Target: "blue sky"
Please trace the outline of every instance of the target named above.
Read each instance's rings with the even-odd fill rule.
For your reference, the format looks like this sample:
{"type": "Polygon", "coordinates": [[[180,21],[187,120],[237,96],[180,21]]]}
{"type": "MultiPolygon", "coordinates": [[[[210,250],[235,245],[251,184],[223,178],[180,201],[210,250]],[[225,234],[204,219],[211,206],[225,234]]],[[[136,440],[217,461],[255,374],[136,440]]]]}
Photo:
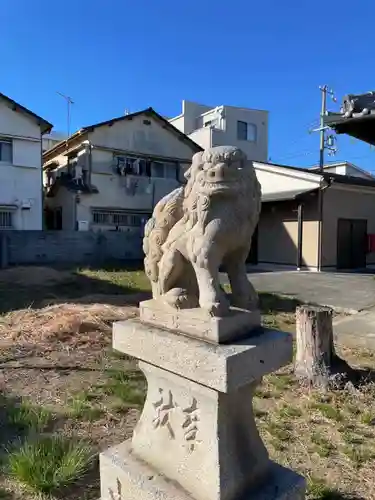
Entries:
{"type": "MultiPolygon", "coordinates": [[[[0,91],[23,104],[53,123],[56,130],[66,131],[66,106],[56,90],[69,95],[74,99],[71,129],[75,130],[85,125],[121,115],[126,108],[132,112],[151,106],[164,115],[173,116],[179,114],[183,98],[213,105],[225,104],[266,109],[270,112],[270,140],[269,155],[274,162],[306,166],[318,162],[319,134],[308,134],[309,127],[318,121],[320,108],[319,85],[326,83],[335,90],[339,103],[344,94],[364,92],[375,88],[374,43],[375,36],[369,27],[375,15],[375,1],[362,0],[354,4],[348,0],[326,2],[287,0],[191,0],[187,1],[169,0],[67,0],[60,2],[41,0],[2,0],[1,18],[2,64],[0,91]]],[[[338,136],[339,153],[333,159],[351,161],[366,169],[375,171],[375,152],[367,145],[344,136],[338,136]]],[[[330,103],[331,110],[338,109],[338,104],[330,103]]]]}

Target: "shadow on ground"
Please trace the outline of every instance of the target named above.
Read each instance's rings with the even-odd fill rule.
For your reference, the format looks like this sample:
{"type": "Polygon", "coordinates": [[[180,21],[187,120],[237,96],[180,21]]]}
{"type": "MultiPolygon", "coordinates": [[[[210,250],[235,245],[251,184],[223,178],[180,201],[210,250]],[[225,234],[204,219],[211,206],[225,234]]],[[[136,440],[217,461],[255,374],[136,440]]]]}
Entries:
{"type": "MultiPolygon", "coordinates": [[[[15,310],[31,307],[38,308],[51,304],[73,301],[79,303],[95,302],[90,298],[104,295],[112,298],[113,305],[121,305],[121,296],[141,293],[140,300],[149,296],[149,285],[147,279],[138,264],[133,263],[124,267],[107,265],[100,268],[90,268],[83,271],[79,269],[66,268],[38,267],[34,266],[18,268],[11,268],[0,271],[0,314],[15,310]]],[[[137,303],[138,299],[126,301],[127,304],[137,303]]]]}
{"type": "Polygon", "coordinates": [[[295,313],[296,307],[304,303],[296,299],[271,293],[263,292],[259,292],[259,298],[260,308],[263,314],[273,314],[278,312],[291,313],[295,313]]]}
{"type": "Polygon", "coordinates": [[[313,495],[315,494],[308,496],[309,500],[367,500],[363,497],[359,496],[354,496],[349,494],[345,494],[335,490],[328,489],[323,492],[318,494],[319,495],[313,495]]]}

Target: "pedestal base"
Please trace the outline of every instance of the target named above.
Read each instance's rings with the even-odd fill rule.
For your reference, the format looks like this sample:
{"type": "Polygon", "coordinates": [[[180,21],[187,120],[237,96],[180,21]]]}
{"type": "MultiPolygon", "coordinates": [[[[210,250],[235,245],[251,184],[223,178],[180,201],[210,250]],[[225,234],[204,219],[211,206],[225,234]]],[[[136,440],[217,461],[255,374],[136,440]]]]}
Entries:
{"type": "Polygon", "coordinates": [[[217,343],[223,343],[238,340],[244,335],[248,337],[251,331],[255,331],[260,328],[261,322],[260,310],[250,311],[233,307],[231,308],[228,316],[220,317],[211,317],[208,312],[200,308],[178,310],[156,299],[141,302],[139,307],[140,313],[140,320],[157,327],[165,328],[210,342],[217,343]]]}
{"type": "MultiPolygon", "coordinates": [[[[161,474],[139,459],[132,453],[130,441],[125,442],[109,449],[100,454],[101,500],[193,500],[191,496],[178,485],[161,474]]],[[[305,479],[292,471],[271,462],[267,479],[259,489],[250,491],[237,500],[305,500],[305,479]]]]}

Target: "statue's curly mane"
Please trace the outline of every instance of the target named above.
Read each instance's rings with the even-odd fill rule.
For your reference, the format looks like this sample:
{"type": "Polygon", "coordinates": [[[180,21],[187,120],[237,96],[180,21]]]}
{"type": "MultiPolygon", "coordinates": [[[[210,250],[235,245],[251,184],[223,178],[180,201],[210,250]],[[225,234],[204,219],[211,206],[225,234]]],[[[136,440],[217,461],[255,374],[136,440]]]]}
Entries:
{"type": "Polygon", "coordinates": [[[181,187],[176,189],[159,201],[155,207],[152,218],[150,218],[145,227],[143,243],[143,250],[145,254],[145,271],[151,282],[155,283],[158,279],[158,264],[162,258],[163,252],[162,248],[172,228],[183,215],[183,208],[184,188],[181,187]]]}

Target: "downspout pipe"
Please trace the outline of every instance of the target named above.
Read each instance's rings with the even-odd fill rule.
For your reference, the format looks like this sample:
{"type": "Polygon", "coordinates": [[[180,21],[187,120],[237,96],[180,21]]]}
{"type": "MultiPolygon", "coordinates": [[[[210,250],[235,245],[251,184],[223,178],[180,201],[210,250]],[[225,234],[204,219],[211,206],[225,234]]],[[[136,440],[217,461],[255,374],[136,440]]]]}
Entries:
{"type": "Polygon", "coordinates": [[[297,270],[300,271],[302,266],[302,259],[303,253],[302,255],[303,235],[303,203],[299,201],[298,208],[298,235],[297,256],[297,270]]]}

